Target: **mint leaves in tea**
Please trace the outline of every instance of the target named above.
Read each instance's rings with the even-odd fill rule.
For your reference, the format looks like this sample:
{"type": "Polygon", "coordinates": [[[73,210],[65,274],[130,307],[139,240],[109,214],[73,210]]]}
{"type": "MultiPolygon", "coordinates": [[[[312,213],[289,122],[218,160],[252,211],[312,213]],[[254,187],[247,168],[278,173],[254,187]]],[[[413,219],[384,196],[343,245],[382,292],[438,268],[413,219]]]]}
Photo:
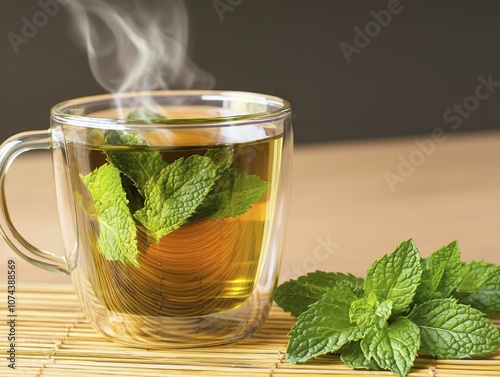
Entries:
{"type": "Polygon", "coordinates": [[[86,256],[86,264],[89,271],[90,281],[97,296],[110,310],[130,314],[153,316],[199,316],[231,310],[241,305],[252,293],[269,236],[272,202],[275,197],[282,140],[281,136],[273,136],[256,141],[232,144],[204,144],[169,147],[155,147],[149,142],[147,132],[141,137],[125,131],[110,130],[94,137],[98,143],[68,146],[69,162],[87,161],[90,166],[75,166],[70,170],[79,174],[73,182],[80,182],[75,193],[78,201],[80,240],[93,254],[86,256]]]}

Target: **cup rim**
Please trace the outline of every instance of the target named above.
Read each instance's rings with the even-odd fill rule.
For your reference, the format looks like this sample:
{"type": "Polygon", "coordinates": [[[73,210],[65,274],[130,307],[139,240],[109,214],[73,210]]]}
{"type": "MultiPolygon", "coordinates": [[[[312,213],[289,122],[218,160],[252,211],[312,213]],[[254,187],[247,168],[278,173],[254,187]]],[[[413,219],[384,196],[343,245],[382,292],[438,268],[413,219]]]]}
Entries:
{"type": "Polygon", "coordinates": [[[279,97],[260,93],[242,91],[206,90],[158,90],[154,91],[145,91],[101,94],[76,98],[61,102],[51,108],[50,115],[53,121],[74,126],[109,129],[134,129],[139,125],[141,129],[178,128],[223,127],[272,122],[283,119],[289,115],[292,110],[289,102],[279,97]],[[149,96],[153,98],[168,97],[174,98],[179,97],[198,97],[203,100],[232,100],[265,105],[270,105],[276,107],[272,111],[252,112],[234,115],[202,118],[174,118],[152,123],[137,121],[131,122],[124,119],[120,119],[101,117],[95,117],[65,112],[69,110],[100,103],[108,103],[144,97],[149,96]]]}

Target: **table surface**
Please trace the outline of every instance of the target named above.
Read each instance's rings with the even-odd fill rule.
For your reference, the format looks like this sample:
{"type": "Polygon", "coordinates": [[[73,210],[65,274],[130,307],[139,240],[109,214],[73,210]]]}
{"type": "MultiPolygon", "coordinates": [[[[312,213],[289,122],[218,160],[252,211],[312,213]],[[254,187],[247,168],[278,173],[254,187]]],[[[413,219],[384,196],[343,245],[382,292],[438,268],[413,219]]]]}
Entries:
{"type": "MultiPolygon", "coordinates": [[[[432,134],[405,138],[364,141],[351,141],[297,146],[294,151],[292,186],[286,244],[282,260],[281,281],[315,270],[348,272],[362,276],[373,261],[393,249],[399,242],[409,238],[414,239],[423,256],[456,239],[460,242],[463,260],[484,259],[490,262],[500,263],[500,142],[500,132],[460,134],[450,132],[439,139],[432,139],[432,134]]],[[[35,245],[55,253],[63,253],[61,233],[58,219],[51,162],[48,152],[32,152],[21,156],[12,164],[6,187],[11,215],[20,232],[35,245]]],[[[5,272],[7,261],[14,257],[18,263],[18,281],[34,283],[71,283],[67,276],[45,271],[30,265],[12,252],[2,239],[0,245],[0,269],[5,272]]]]}

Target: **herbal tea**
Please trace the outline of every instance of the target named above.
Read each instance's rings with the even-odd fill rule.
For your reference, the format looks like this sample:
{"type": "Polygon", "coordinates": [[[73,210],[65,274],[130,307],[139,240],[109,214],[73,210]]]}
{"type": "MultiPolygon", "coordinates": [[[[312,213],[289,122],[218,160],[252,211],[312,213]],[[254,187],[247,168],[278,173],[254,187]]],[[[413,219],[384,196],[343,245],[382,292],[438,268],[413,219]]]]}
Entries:
{"type": "Polygon", "coordinates": [[[105,131],[106,143],[85,145],[73,144],[67,146],[68,160],[76,197],[80,250],[91,250],[83,255],[90,283],[98,299],[109,311],[135,315],[180,317],[209,315],[230,310],[240,306],[252,294],[268,242],[274,205],[282,142],[281,136],[246,143],[162,148],[151,147],[145,140],[124,131],[105,131]]]}
{"type": "Polygon", "coordinates": [[[247,338],[262,326],[268,315],[276,286],[283,247],[290,182],[289,177],[293,140],[290,103],[278,97],[248,92],[192,90],[186,91],[164,90],[141,92],[106,94],[73,99],[56,104],[50,111],[50,126],[48,130],[29,131],[15,135],[0,147],[0,180],[5,179],[10,165],[20,154],[34,150],[50,150],[64,253],[39,249],[18,232],[9,214],[4,190],[0,190],[0,233],[15,252],[37,267],[70,276],[87,320],[104,337],[129,346],[150,349],[198,347],[228,344],[247,338]]]}

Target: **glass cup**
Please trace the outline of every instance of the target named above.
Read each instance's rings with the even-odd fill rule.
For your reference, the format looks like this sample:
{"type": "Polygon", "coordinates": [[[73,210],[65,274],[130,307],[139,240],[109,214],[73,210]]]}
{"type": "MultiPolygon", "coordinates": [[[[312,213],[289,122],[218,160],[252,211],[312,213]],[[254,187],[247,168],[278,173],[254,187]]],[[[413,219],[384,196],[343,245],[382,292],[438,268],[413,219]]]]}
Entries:
{"type": "Polygon", "coordinates": [[[292,148],[291,109],[288,102],[272,96],[241,92],[199,91],[159,91],[95,96],[72,100],[56,105],[51,111],[50,130],[20,133],[7,140],[0,149],[1,231],[9,246],[25,260],[44,269],[69,275],[89,321],[105,337],[131,346],[169,348],[227,344],[248,337],[264,322],[271,306],[273,291],[277,283],[281,251],[283,247],[292,148]],[[4,187],[10,164],[19,154],[36,149],[51,149],[65,254],[61,255],[40,249],[28,242],[16,229],[9,215],[4,187]]]}

